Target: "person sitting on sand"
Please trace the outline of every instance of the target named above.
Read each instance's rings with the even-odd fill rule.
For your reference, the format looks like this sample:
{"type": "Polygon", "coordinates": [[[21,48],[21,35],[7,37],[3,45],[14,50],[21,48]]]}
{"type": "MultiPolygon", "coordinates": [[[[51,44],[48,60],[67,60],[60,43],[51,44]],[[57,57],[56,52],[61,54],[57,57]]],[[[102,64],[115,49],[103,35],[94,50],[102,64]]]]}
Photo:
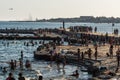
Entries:
{"type": "Polygon", "coordinates": [[[111,55],[108,53],[106,53],[107,57],[109,57],[111,55]]]}
{"type": "Polygon", "coordinates": [[[69,76],[74,76],[78,78],[79,76],[78,70],[75,70],[72,75],[69,76]]]}

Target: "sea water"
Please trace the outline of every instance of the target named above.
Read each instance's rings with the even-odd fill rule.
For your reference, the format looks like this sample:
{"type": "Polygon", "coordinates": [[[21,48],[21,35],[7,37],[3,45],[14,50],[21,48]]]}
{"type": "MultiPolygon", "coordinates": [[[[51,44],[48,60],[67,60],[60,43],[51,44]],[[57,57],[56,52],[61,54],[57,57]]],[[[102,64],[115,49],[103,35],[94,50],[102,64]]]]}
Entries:
{"type": "MultiPolygon", "coordinates": [[[[7,29],[5,28],[11,29],[9,28],[22,29],[31,29],[46,28],[59,28],[63,26],[62,22],[8,22],[4,21],[6,22],[3,21],[1,22],[0,23],[0,28],[3,29],[7,29]]],[[[66,22],[65,24],[65,28],[67,28],[71,26],[91,26],[93,29],[93,31],[96,26],[97,28],[97,32],[106,33],[106,32],[110,33],[114,33],[113,32],[114,29],[118,29],[120,32],[120,28],[118,27],[120,27],[120,23],[116,23],[113,27],[112,24],[113,23],[74,23],[66,22]]]]}
{"type": "MultiPolygon", "coordinates": [[[[39,40],[35,40],[33,41],[38,43],[38,44],[37,44],[33,46],[32,45],[28,46],[24,45],[24,42],[29,42],[32,40],[0,40],[0,67],[7,67],[8,72],[5,74],[2,73],[2,70],[0,70],[0,80],[5,80],[8,75],[9,72],[11,72],[13,73],[15,78],[17,79],[18,78],[18,74],[19,72],[23,72],[23,75],[27,77],[35,77],[35,73],[31,72],[33,71],[28,71],[24,69],[24,70],[21,71],[19,68],[19,65],[15,71],[11,71],[9,70],[9,66],[8,61],[9,63],[11,59],[19,61],[20,55],[21,53],[19,52],[23,51],[24,59],[23,57],[23,62],[25,65],[25,62],[28,58],[32,64],[32,70],[37,70],[41,71],[44,80],[54,79],[55,80],[67,80],[69,78],[73,80],[76,80],[76,78],[68,75],[70,75],[73,74],[71,73],[77,69],[78,69],[80,74],[79,79],[87,80],[89,77],[93,77],[86,72],[81,72],[79,67],[72,65],[67,64],[63,70],[62,65],[60,65],[60,69],[58,69],[56,64],[55,62],[51,63],[46,61],[39,61],[34,59],[33,57],[33,53],[37,48],[40,44],[39,43],[39,40]]],[[[58,23],[42,22],[0,22],[0,28],[3,29],[7,29],[5,28],[12,29],[10,28],[21,29],[30,29],[47,28],[58,28],[62,26],[62,23],[58,23]]],[[[112,27],[112,24],[104,23],[72,23],[65,23],[65,26],[66,28],[70,26],[77,26],[81,25],[86,26],[97,27],[99,32],[106,33],[104,32],[112,33],[112,29],[115,28],[117,28],[119,29],[120,24],[116,24],[114,25],[116,26],[112,27]]]]}
{"type": "Polygon", "coordinates": [[[79,75],[80,79],[84,78],[82,79],[87,79],[93,76],[84,73],[80,71],[80,68],[76,66],[67,64],[63,70],[62,65],[61,63],[60,68],[59,70],[55,62],[51,63],[51,62],[36,60],[33,57],[33,53],[37,48],[37,47],[42,44],[39,44],[39,40],[35,40],[32,42],[37,42],[37,44],[33,46],[29,43],[31,41],[29,40],[0,40],[0,67],[7,67],[7,73],[3,74],[1,69],[0,72],[0,80],[5,80],[8,75],[9,72],[12,72],[15,78],[17,79],[18,77],[19,72],[22,72],[25,77],[29,77],[33,78],[36,77],[36,73],[32,71],[38,70],[42,73],[43,77],[43,80],[50,80],[48,79],[61,80],[74,79],[76,80],[76,78],[71,76],[68,75],[70,75],[77,69],[79,70],[80,76],[79,75]],[[9,67],[9,63],[11,59],[19,61],[20,55],[21,55],[21,51],[23,51],[23,55],[24,55],[23,59],[23,63],[24,65],[26,60],[30,60],[30,61],[32,65],[32,70],[27,70],[24,66],[24,70],[21,70],[19,66],[19,64],[16,69],[17,70],[11,71],[9,67]],[[29,46],[24,45],[25,42],[28,42],[29,44],[29,46]]]}

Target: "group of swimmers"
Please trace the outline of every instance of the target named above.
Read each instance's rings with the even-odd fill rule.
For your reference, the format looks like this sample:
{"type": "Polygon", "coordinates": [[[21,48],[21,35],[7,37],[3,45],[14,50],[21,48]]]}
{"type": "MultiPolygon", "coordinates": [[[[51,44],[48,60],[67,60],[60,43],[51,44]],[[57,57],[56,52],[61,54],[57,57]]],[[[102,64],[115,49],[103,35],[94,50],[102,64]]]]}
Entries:
{"type": "MultiPolygon", "coordinates": [[[[17,66],[17,61],[15,60],[13,61],[12,59],[10,63],[10,68],[11,70],[15,70],[15,69],[17,66]]],[[[31,64],[29,60],[26,60],[25,65],[25,67],[28,68],[26,69],[31,68],[31,64]]],[[[19,65],[22,70],[23,68],[23,60],[21,59],[19,59],[19,65]]]]}
{"type": "MultiPolygon", "coordinates": [[[[20,69],[23,70],[23,51],[21,51],[21,57],[18,62],[17,60],[12,60],[9,62],[10,66],[10,70],[14,71],[18,65],[19,67],[20,65],[20,69]]],[[[29,60],[26,60],[25,65],[26,70],[27,69],[31,69],[31,64],[29,60]]],[[[8,80],[15,80],[15,78],[14,78],[12,73],[9,73],[9,76],[5,79],[8,80]]],[[[22,73],[19,73],[19,75],[18,80],[26,80],[24,79],[26,78],[22,77],[22,73]]],[[[7,68],[5,66],[3,69],[3,73],[7,73],[7,68]]]]}
{"type": "MultiPolygon", "coordinates": [[[[5,79],[8,80],[16,80],[11,72],[10,74],[9,72],[9,76],[5,79]]],[[[25,80],[25,77],[22,76],[22,73],[20,73],[19,72],[18,77],[19,75],[18,80],[25,80]]]]}

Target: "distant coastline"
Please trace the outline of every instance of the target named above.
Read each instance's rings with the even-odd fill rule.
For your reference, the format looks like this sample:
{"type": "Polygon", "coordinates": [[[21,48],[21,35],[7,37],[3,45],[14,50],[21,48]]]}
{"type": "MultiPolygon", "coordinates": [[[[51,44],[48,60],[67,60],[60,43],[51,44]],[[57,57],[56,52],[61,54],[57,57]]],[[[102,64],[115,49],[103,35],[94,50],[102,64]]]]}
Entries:
{"type": "Polygon", "coordinates": [[[12,22],[64,22],[62,21],[67,22],[74,22],[72,23],[79,22],[92,23],[120,23],[120,17],[114,18],[116,17],[101,17],[87,16],[79,16],[81,17],[69,18],[58,18],[44,19],[37,19],[33,21],[9,21],[12,22]]]}

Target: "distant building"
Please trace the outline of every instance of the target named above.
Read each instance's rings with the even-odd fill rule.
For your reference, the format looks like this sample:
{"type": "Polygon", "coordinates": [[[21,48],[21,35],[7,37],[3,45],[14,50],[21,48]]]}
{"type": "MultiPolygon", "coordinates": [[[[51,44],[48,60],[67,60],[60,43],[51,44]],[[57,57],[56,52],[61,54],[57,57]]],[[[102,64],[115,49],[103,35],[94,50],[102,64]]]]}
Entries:
{"type": "Polygon", "coordinates": [[[93,19],[95,17],[91,16],[80,16],[80,19],[93,19]]]}
{"type": "Polygon", "coordinates": [[[80,21],[83,22],[89,22],[94,21],[95,18],[92,16],[80,16],[80,21]]]}

